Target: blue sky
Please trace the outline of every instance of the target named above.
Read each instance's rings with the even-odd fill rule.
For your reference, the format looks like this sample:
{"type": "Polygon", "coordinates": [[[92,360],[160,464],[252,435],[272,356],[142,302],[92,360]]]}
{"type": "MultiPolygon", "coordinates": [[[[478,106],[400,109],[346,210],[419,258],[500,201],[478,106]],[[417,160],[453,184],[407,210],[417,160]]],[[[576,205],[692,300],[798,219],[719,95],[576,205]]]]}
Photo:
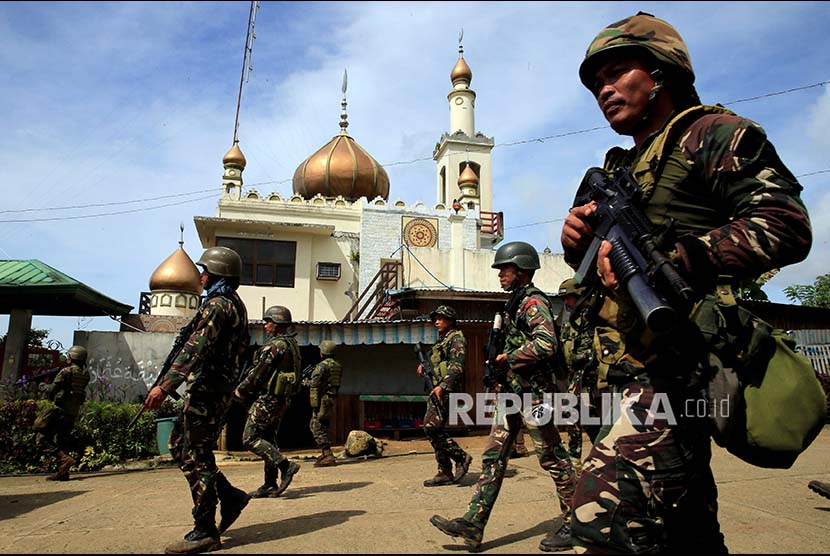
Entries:
{"type": "MultiPolygon", "coordinates": [[[[290,179],[299,164],[338,132],[342,71],[348,69],[349,133],[387,168],[391,181],[390,200],[435,202],[435,164],[430,160],[406,164],[393,163],[430,157],[436,141],[450,127],[447,101],[459,30],[464,29],[465,57],[473,72],[477,130],[493,137],[494,209],[505,212],[506,240],[524,240],[559,253],[561,222],[585,169],[600,164],[608,147],[632,143],[608,129],[509,146],[505,143],[552,136],[606,125],[590,94],[581,86],[576,72],[589,41],[607,24],[642,10],[671,22],[687,40],[696,72],[698,92],[705,103],[722,103],[830,81],[830,4],[818,2],[503,3],[453,2],[284,3],[263,1],[257,16],[251,75],[243,94],[238,137],[248,161],[244,182],[262,193],[291,193],[290,179]]],[[[152,3],[0,3],[0,63],[5,77],[0,96],[5,115],[0,154],[5,182],[0,217],[0,258],[41,260],[117,300],[135,306],[153,271],[177,246],[180,221],[185,224],[185,247],[195,261],[202,251],[192,217],[214,215],[220,191],[223,155],[231,146],[249,2],[152,3]],[[147,208],[172,203],[183,204],[128,214],[62,221],[8,222],[14,220],[65,217],[147,208]],[[7,211],[130,201],[186,193],[190,195],[147,202],[67,210],[7,211]]],[[[728,106],[763,126],[792,173],[799,175],[830,169],[830,90],[827,85],[728,106]]],[[[793,283],[808,284],[827,271],[830,204],[828,172],[801,178],[816,237],[808,260],[783,271],[764,288],[774,301],[787,302],[782,289],[793,283]]],[[[118,326],[107,318],[34,317],[33,326],[47,329],[68,348],[74,330],[113,330],[118,326]]],[[[9,317],[1,316],[0,331],[5,334],[9,317]]]]}

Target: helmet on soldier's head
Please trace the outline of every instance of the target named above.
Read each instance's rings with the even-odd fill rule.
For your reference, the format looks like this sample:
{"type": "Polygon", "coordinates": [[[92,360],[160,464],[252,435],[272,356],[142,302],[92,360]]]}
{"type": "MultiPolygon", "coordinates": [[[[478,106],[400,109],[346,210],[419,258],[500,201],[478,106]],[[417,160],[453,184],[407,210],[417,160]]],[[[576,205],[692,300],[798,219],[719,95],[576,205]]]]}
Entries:
{"type": "Polygon", "coordinates": [[[583,288],[577,286],[575,279],[571,278],[563,281],[560,285],[558,292],[558,296],[573,295],[579,296],[582,295],[583,288]]]}
{"type": "Polygon", "coordinates": [[[283,306],[272,306],[266,310],[263,320],[269,320],[277,324],[290,324],[292,321],[292,316],[289,309],[283,306]]]}
{"type": "Polygon", "coordinates": [[[430,313],[430,319],[434,322],[438,316],[442,316],[455,322],[457,321],[457,314],[455,310],[451,307],[446,305],[441,305],[430,313]]]}
{"type": "Polygon", "coordinates": [[[86,361],[88,353],[86,348],[82,346],[78,345],[74,345],[68,349],[68,355],[70,359],[74,362],[82,363],[86,361]]]}
{"type": "Polygon", "coordinates": [[[325,340],[320,344],[319,348],[321,355],[332,356],[334,355],[336,348],[336,343],[330,340],[325,340]]]}
{"type": "Polygon", "coordinates": [[[515,241],[501,246],[497,251],[491,268],[500,268],[505,265],[512,264],[516,265],[519,269],[528,270],[535,270],[541,267],[538,253],[533,246],[525,242],[515,241]]]}
{"type": "Polygon", "coordinates": [[[617,52],[624,48],[638,49],[647,52],[660,63],[677,70],[688,79],[689,86],[694,83],[695,77],[688,49],[678,31],[668,23],[645,12],[638,12],[637,14],[610,24],[594,38],[579,69],[579,75],[584,86],[596,94],[594,90],[594,80],[596,72],[606,59],[609,51],[617,52]]]}
{"type": "Polygon", "coordinates": [[[222,277],[239,278],[241,273],[241,268],[242,264],[240,256],[233,250],[227,247],[221,246],[218,246],[207,249],[196,263],[196,264],[204,267],[209,274],[222,277]]]}

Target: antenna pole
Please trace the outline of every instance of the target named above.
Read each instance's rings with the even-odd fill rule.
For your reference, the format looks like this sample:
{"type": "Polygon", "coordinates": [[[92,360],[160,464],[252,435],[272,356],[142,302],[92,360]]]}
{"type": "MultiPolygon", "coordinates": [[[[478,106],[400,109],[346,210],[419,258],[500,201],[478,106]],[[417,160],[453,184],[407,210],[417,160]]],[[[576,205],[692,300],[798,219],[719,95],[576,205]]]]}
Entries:
{"type": "Polygon", "coordinates": [[[252,49],[253,35],[253,25],[255,10],[255,6],[258,10],[258,0],[252,0],[249,15],[245,46],[243,57],[242,72],[240,82],[236,112],[233,141],[235,145],[238,141],[239,112],[240,112],[242,90],[245,79],[248,57],[249,53],[252,49]]]}

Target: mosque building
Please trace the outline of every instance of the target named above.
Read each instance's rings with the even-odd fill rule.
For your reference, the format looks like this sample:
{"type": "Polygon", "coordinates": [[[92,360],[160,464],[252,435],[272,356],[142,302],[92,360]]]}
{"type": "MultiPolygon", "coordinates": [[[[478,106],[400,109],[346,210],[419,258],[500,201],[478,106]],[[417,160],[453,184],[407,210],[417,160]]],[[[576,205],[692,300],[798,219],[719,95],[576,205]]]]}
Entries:
{"type": "MultiPolygon", "coordinates": [[[[491,155],[495,140],[475,130],[475,91],[471,89],[472,73],[459,44],[459,56],[450,74],[452,88],[447,96],[450,115],[450,133],[443,133],[432,154],[436,164],[436,201],[430,205],[390,200],[390,178],[382,166],[349,133],[345,86],[339,125],[341,131],[297,167],[293,179],[293,194],[285,199],[278,193],[262,194],[253,187],[243,192],[243,174],[247,162],[237,142],[225,156],[222,190],[215,216],[195,216],[194,221],[203,247],[226,246],[238,251],[243,261],[240,294],[252,319],[258,319],[270,305],[287,305],[297,321],[342,321],[414,318],[424,313],[400,304],[400,294],[422,291],[485,292],[502,295],[496,274],[491,268],[494,247],[503,239],[503,213],[494,212],[491,155]]],[[[556,292],[561,281],[573,275],[560,254],[555,255],[541,252],[542,268],[538,271],[534,282],[545,291],[556,292]]]]}

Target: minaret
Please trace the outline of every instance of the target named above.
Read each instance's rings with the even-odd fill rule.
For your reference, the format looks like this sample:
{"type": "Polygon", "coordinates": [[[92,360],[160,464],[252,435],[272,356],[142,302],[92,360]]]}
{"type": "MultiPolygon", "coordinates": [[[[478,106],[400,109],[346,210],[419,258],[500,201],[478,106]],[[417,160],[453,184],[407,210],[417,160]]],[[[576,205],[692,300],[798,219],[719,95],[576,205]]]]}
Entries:
{"type": "Polygon", "coordinates": [[[464,209],[471,209],[480,204],[479,189],[479,179],[472,167],[468,164],[461,174],[458,181],[458,185],[461,195],[458,200],[464,209]]]}
{"type": "Polygon", "coordinates": [[[222,184],[223,186],[222,199],[230,199],[239,200],[241,196],[243,182],[242,175],[246,165],[246,160],[241,150],[238,145],[238,140],[235,140],[233,146],[223,157],[223,164],[224,168],[222,184]]]}
{"type": "Polygon", "coordinates": [[[476,93],[470,88],[472,72],[463,55],[463,29],[459,35],[459,57],[450,74],[452,88],[447,97],[450,111],[450,132],[443,134],[434,151],[433,158],[437,163],[437,201],[447,206],[455,199],[465,198],[464,208],[469,209],[468,203],[472,202],[478,210],[492,212],[492,190],[491,151],[494,145],[494,140],[475,130],[475,105],[476,93]],[[464,194],[460,187],[459,180],[466,167],[470,169],[478,179],[477,194],[473,196],[464,194]]]}
{"type": "Polygon", "coordinates": [[[199,270],[183,248],[183,224],[181,230],[182,236],[179,242],[179,248],[164,261],[159,266],[151,275],[149,283],[151,297],[150,306],[150,315],[157,315],[187,317],[192,317],[198,308],[202,289],[199,270]]]}

